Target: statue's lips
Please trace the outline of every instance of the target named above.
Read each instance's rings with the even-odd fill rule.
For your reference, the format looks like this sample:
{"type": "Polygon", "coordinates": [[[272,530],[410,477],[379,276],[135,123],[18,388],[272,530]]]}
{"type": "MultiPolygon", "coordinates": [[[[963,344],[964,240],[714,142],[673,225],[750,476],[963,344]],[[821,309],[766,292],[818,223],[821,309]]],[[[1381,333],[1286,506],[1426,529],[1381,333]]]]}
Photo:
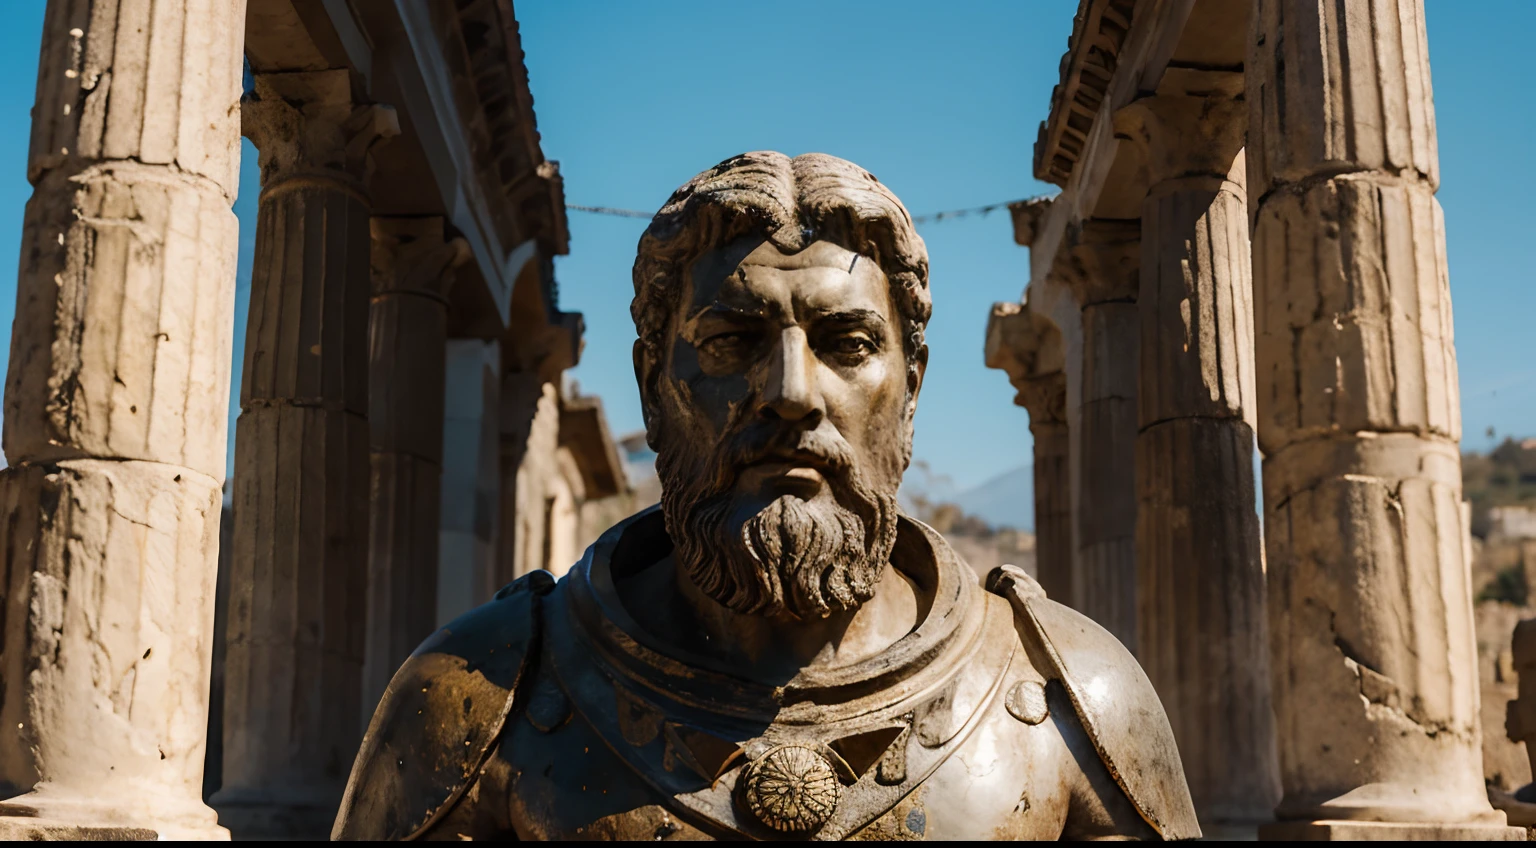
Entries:
{"type": "Polygon", "coordinates": [[[782,457],[772,456],[750,463],[743,467],[738,478],[738,483],[750,488],[777,488],[793,494],[813,495],[827,483],[825,474],[826,464],[818,458],[809,456],[782,457]]]}

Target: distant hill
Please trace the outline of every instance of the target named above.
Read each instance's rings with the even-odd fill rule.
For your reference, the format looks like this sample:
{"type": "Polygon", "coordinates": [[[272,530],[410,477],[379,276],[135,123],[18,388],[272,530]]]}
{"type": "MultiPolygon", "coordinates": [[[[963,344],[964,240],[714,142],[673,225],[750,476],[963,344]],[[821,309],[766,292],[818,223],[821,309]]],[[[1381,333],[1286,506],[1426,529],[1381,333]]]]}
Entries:
{"type": "Polygon", "coordinates": [[[967,513],[978,517],[998,528],[1011,528],[1033,532],[1034,502],[1032,465],[1027,464],[1000,474],[955,496],[952,501],[967,513]]]}
{"type": "Polygon", "coordinates": [[[953,504],[968,516],[982,521],[996,529],[1010,528],[1033,533],[1033,465],[1026,464],[1002,473],[974,487],[960,490],[947,475],[938,474],[921,461],[916,461],[905,479],[900,494],[900,502],[907,513],[920,516],[937,504],[953,504]]]}
{"type": "Polygon", "coordinates": [[[1492,507],[1521,505],[1536,507],[1536,438],[1507,439],[1487,454],[1471,452],[1463,454],[1463,495],[1472,505],[1472,535],[1487,538],[1490,527],[1489,511],[1492,507]]]}

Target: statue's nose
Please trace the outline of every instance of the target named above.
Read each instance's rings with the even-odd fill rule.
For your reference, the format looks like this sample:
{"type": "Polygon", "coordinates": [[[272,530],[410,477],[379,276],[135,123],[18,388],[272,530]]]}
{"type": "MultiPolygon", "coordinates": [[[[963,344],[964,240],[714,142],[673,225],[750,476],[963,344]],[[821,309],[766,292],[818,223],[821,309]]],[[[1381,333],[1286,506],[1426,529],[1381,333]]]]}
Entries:
{"type": "Polygon", "coordinates": [[[782,332],[770,355],[764,388],[761,397],[759,412],[764,417],[794,422],[803,422],[815,427],[825,412],[823,400],[816,381],[817,360],[810,348],[807,334],[800,327],[789,327],[782,332]]]}

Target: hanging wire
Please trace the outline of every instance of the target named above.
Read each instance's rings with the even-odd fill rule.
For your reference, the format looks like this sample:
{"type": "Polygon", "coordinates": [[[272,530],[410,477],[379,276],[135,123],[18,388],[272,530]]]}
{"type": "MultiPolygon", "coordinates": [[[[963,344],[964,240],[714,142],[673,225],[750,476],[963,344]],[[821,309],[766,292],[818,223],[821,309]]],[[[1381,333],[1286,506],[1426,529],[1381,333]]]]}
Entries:
{"type": "MultiPolygon", "coordinates": [[[[982,206],[924,214],[912,217],[914,224],[920,225],[967,217],[974,214],[984,217],[996,210],[1041,199],[1049,195],[1038,196],[1012,201],[994,203],[982,206]]],[[[590,206],[574,204],[565,204],[568,210],[618,217],[632,218],[649,220],[653,217],[653,213],[636,210],[602,206],[590,206]]]]}
{"type": "Polygon", "coordinates": [[[565,209],[597,214],[622,217],[648,219],[652,218],[654,214],[635,210],[601,206],[587,206],[567,203],[565,209]]]}

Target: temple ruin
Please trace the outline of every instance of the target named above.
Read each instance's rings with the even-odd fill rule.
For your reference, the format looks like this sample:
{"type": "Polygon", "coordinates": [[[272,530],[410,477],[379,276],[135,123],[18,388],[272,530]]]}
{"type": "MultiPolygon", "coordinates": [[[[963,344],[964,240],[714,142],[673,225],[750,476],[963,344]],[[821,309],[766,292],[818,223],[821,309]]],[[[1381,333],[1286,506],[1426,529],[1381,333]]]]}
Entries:
{"type": "MultiPolygon", "coordinates": [[[[582,316],[560,310],[552,260],[569,249],[560,169],[541,150],[518,31],[509,0],[373,3],[320,0],[48,0],[28,166],[30,183],[4,412],[0,520],[0,839],[326,837],[368,716],[394,669],[435,628],[531,569],[561,570],[630,504],[624,470],[597,401],[571,392],[562,377],[582,352],[582,316]],[[242,135],[259,151],[261,193],[238,419],[227,421],[238,234],[234,212],[242,135]],[[225,511],[226,444],[233,425],[236,461],[225,511]]],[[[1423,0],[1082,0],[1034,152],[1035,173],[1061,194],[1012,207],[1015,241],[1031,250],[1024,298],[994,307],[985,337],[985,364],[1006,371],[1034,435],[1038,580],[1049,595],[1091,615],[1133,650],[1166,705],[1206,832],[1260,825],[1264,838],[1523,838],[1484,795],[1465,507],[1460,496],[1459,407],[1423,0]]]]}
{"type": "Polygon", "coordinates": [[[583,505],[622,494],[625,479],[595,399],[570,396],[560,377],[581,353],[582,316],[559,310],[552,260],[569,249],[559,167],[542,154],[511,5],[491,0],[446,3],[164,2],[52,0],[47,9],[28,174],[35,188],[27,213],[4,427],[9,468],[0,473],[5,568],[0,716],[0,780],[14,797],[0,805],[0,837],[327,836],[368,715],[396,666],[432,631],[524,571],[572,559],[583,505]],[[239,419],[227,422],[237,229],[233,213],[242,133],[259,150],[261,189],[239,419]],[[227,426],[236,427],[232,513],[216,634],[215,603],[227,426]],[[205,745],[214,650],[218,653],[216,737],[205,745]],[[204,804],[204,756],[211,753],[216,791],[204,804]]]}
{"type": "Polygon", "coordinates": [[[1484,795],[1469,576],[1467,512],[1460,496],[1459,408],[1431,88],[1422,3],[1376,2],[1083,0],[1034,151],[1035,176],[1062,187],[1059,196],[1013,206],[1015,241],[1030,248],[1030,278],[1023,302],[994,306],[987,335],[987,365],[1007,371],[1034,429],[1040,581],[1122,637],[1146,669],[1169,713],[1203,825],[1259,823],[1266,838],[1507,838],[1511,833],[1484,795]],[[1262,454],[1262,498],[1254,482],[1254,450],[1262,454]]]}

